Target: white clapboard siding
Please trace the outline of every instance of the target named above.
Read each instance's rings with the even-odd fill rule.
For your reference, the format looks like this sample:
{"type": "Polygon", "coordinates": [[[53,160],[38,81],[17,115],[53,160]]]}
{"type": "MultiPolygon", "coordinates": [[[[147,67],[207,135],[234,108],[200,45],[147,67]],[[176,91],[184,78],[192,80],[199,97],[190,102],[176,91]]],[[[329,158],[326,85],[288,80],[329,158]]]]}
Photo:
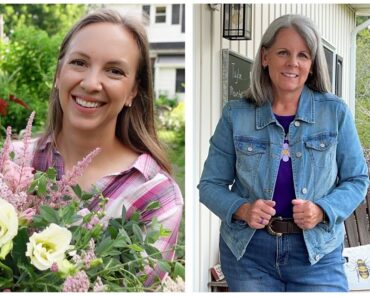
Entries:
{"type": "Polygon", "coordinates": [[[195,164],[193,180],[194,184],[191,192],[195,193],[194,202],[194,258],[192,265],[193,286],[195,291],[208,291],[207,283],[210,279],[209,268],[218,262],[219,219],[204,206],[199,203],[199,194],[196,189],[208,151],[210,138],[215,128],[220,116],[222,106],[221,85],[221,50],[226,47],[250,58],[254,59],[263,33],[267,27],[275,18],[288,13],[298,13],[310,17],[316,24],[324,39],[343,59],[342,95],[348,104],[349,92],[350,34],[355,26],[355,12],[348,4],[254,4],[252,11],[252,22],[253,26],[252,41],[230,41],[222,38],[222,7],[218,10],[212,10],[208,4],[197,4],[193,6],[194,77],[193,75],[194,95],[193,115],[194,119],[194,160],[195,164]]]}

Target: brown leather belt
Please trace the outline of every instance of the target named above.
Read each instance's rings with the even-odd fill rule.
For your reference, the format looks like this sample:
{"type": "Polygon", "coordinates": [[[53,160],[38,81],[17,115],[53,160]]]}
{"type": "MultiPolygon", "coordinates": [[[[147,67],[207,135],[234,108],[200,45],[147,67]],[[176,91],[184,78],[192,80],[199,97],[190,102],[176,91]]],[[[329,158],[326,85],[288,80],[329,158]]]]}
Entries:
{"type": "Polygon", "coordinates": [[[302,229],[298,227],[298,225],[294,222],[293,218],[272,217],[269,222],[265,227],[265,228],[270,235],[278,236],[282,236],[284,234],[302,233],[302,229]]]}

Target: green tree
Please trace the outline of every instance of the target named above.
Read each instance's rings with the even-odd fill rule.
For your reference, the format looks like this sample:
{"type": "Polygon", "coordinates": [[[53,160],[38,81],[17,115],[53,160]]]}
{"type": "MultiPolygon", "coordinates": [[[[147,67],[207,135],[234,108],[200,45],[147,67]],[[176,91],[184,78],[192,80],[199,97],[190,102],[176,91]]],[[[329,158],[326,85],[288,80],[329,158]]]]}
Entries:
{"type": "Polygon", "coordinates": [[[69,28],[79,18],[86,12],[87,6],[83,4],[31,4],[33,5],[25,4],[4,4],[0,6],[0,12],[3,16],[5,25],[4,32],[9,37],[19,25],[30,26],[37,27],[47,32],[49,36],[56,34],[69,28]]]}
{"type": "MultiPolygon", "coordinates": [[[[368,132],[370,129],[370,34],[369,30],[364,29],[360,32],[357,37],[356,66],[356,124],[360,138],[362,144],[364,148],[370,148],[370,133],[368,132]]],[[[359,17],[356,22],[358,25],[362,23],[368,19],[368,17],[359,17]]]]}

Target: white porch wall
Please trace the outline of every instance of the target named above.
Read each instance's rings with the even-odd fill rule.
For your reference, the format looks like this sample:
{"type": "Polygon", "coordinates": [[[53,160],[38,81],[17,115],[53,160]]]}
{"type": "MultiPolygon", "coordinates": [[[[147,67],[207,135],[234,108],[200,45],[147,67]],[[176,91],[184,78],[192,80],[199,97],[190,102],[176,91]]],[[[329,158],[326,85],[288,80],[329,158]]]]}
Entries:
{"type": "Polygon", "coordinates": [[[355,28],[355,13],[347,4],[253,4],[253,28],[252,41],[229,41],[222,38],[222,10],[213,12],[207,4],[202,5],[196,4],[193,9],[194,74],[193,79],[194,89],[193,94],[194,102],[192,111],[194,115],[194,161],[195,167],[193,181],[193,189],[196,194],[194,198],[194,242],[193,281],[194,291],[208,291],[207,284],[210,279],[209,268],[218,262],[219,219],[205,207],[199,203],[199,193],[195,188],[200,178],[204,162],[208,154],[209,140],[215,128],[220,116],[222,107],[221,88],[221,49],[228,48],[254,60],[261,37],[268,25],[276,18],[287,13],[296,13],[308,16],[315,22],[324,39],[336,49],[336,53],[340,55],[343,59],[342,95],[348,104],[349,92],[349,82],[350,32],[355,28]]]}
{"type": "Polygon", "coordinates": [[[176,72],[175,68],[162,67],[158,67],[158,79],[156,78],[157,97],[162,94],[167,96],[172,99],[175,95],[176,72]]]}

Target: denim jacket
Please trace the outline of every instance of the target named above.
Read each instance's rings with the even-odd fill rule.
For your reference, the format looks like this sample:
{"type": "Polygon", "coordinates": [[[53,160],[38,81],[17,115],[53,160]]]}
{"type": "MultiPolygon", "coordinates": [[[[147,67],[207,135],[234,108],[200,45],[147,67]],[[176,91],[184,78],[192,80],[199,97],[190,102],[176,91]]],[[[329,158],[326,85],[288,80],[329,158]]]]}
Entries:
{"type": "MultiPolygon", "coordinates": [[[[297,198],[313,201],[323,209],[328,219],[328,223],[320,223],[312,229],[304,230],[303,234],[311,265],[315,264],[324,256],[342,244],[344,237],[344,222],[364,199],[369,182],[367,166],[359,140],[352,115],[346,104],[333,94],[315,92],[305,86],[301,94],[295,118],[290,125],[288,134],[295,192],[297,198]]],[[[210,141],[210,149],[198,187],[200,191],[200,201],[221,219],[221,236],[237,259],[242,257],[255,231],[243,221],[232,219],[233,215],[242,204],[251,203],[258,199],[272,200],[281,158],[281,152],[285,135],[284,129],[275,118],[270,103],[258,107],[244,100],[228,101],[223,110],[222,116],[210,141]]]]}

